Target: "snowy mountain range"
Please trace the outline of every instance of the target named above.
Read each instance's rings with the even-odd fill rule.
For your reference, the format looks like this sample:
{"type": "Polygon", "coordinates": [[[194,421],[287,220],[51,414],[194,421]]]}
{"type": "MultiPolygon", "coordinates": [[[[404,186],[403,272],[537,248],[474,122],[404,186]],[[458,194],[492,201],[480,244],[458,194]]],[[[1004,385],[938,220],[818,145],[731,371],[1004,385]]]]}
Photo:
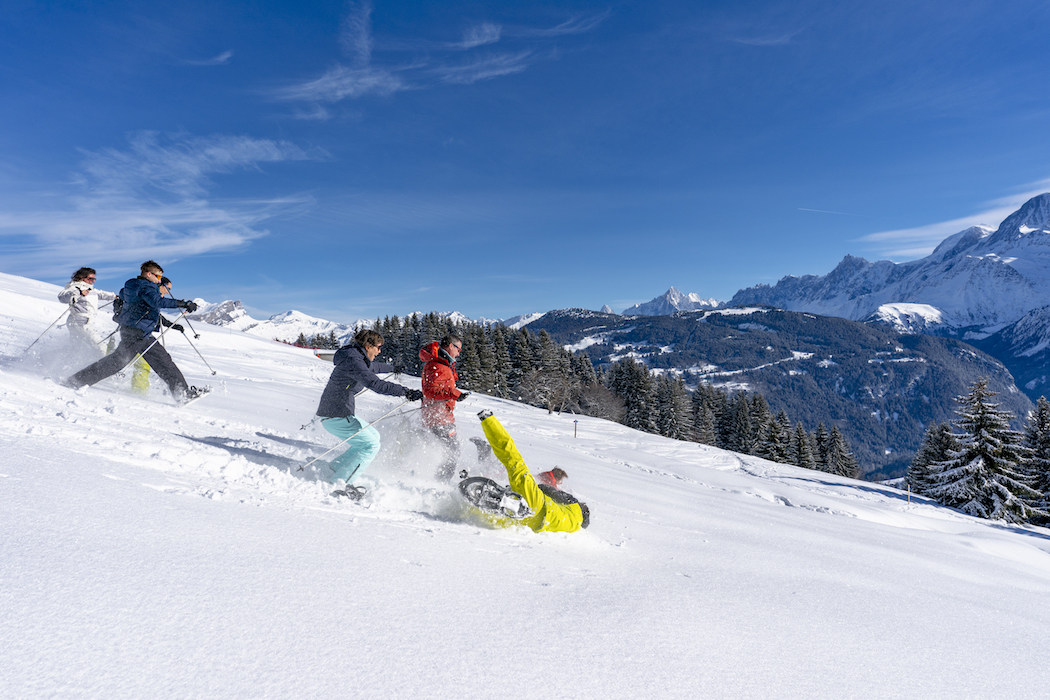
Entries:
{"type": "MultiPolygon", "coordinates": [[[[262,338],[294,343],[301,334],[308,339],[316,335],[328,335],[334,332],[340,343],[347,343],[356,331],[363,327],[371,327],[373,320],[360,320],[350,324],[342,324],[314,317],[295,310],[276,314],[263,321],[252,318],[244,308],[241,300],[229,300],[218,303],[211,303],[198,298],[199,310],[189,317],[214,325],[241,331],[262,338]]],[[[538,313],[517,316],[502,322],[516,330],[544,314],[538,313]]],[[[435,312],[441,317],[450,318],[456,323],[471,322],[469,318],[458,312],[435,312]]],[[[488,319],[476,319],[477,323],[488,324],[500,322],[488,319]]]]}
{"type": "Polygon", "coordinates": [[[741,290],[730,300],[729,305],[767,304],[781,308],[859,320],[875,317],[891,317],[917,331],[928,332],[940,327],[941,332],[968,332],[970,338],[985,336],[1021,319],[1028,313],[1046,306],[1050,296],[1050,194],[1043,194],[1029,200],[996,229],[977,225],[946,238],[927,258],[903,263],[884,261],[873,262],[847,255],[834,270],[823,276],[784,277],[775,286],[761,285],[741,290]],[[900,314],[899,304],[922,305],[922,310],[913,306],[910,313],[900,314]]]}

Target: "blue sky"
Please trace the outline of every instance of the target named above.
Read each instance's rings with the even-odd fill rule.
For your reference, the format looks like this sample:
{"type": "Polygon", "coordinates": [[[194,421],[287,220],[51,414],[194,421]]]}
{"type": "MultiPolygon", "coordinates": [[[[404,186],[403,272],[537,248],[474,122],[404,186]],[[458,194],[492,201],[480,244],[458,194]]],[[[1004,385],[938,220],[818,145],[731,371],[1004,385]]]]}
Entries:
{"type": "Polygon", "coordinates": [[[1045,54],[1050,5],[1042,1],[702,2],[292,2],[46,3],[5,0],[0,28],[0,271],[61,283],[81,264],[99,269],[99,287],[115,290],[147,257],[159,261],[176,283],[176,296],[242,300],[254,317],[294,309],[340,322],[433,309],[491,318],[572,306],[621,309],[676,288],[726,300],[738,289],[793,274],[825,274],[846,254],[901,261],[923,256],[945,237],[976,222],[994,226],[1030,196],[1050,189],[1050,73],[1045,54]]]}

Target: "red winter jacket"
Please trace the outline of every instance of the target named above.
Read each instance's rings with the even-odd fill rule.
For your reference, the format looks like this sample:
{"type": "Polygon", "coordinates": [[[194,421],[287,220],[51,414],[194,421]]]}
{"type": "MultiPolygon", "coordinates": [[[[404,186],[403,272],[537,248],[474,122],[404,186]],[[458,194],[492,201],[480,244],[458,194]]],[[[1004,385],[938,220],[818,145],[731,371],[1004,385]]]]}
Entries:
{"type": "Polygon", "coordinates": [[[422,372],[422,419],[425,426],[431,427],[456,423],[453,413],[456,401],[462,392],[455,385],[459,378],[454,364],[446,353],[440,352],[440,343],[434,342],[421,348],[419,355],[421,361],[425,363],[422,372]]]}

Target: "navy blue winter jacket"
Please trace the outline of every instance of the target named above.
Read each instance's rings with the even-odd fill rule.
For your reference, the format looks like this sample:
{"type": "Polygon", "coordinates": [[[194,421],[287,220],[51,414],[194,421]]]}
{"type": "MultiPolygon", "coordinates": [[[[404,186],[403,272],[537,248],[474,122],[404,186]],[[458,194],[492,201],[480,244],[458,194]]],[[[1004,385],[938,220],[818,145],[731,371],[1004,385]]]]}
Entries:
{"type": "Polygon", "coordinates": [[[323,417],[345,417],[355,415],[355,394],[363,387],[373,390],[377,393],[395,396],[405,396],[405,389],[402,385],[382,380],[377,377],[375,372],[393,372],[393,366],[386,363],[369,361],[362,346],[356,343],[350,343],[337,351],[333,359],[335,366],[320,401],[316,414],[323,417]]]}
{"type": "Polygon", "coordinates": [[[116,320],[119,325],[137,328],[147,334],[151,333],[158,329],[160,324],[160,309],[165,308],[173,309],[178,307],[175,299],[168,297],[162,297],[159,291],[158,284],[140,276],[126,282],[118,295],[123,303],[122,309],[116,320]]]}

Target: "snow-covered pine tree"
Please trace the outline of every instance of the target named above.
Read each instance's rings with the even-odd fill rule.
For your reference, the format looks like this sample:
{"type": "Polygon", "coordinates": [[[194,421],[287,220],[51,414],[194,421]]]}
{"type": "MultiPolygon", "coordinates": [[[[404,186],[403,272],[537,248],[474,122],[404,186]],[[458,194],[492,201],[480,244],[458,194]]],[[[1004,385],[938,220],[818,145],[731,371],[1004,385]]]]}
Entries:
{"type": "Polygon", "coordinates": [[[1009,522],[1024,522],[1037,513],[1032,506],[1041,495],[1029,486],[1027,475],[1022,472],[1019,465],[1026,456],[1021,433],[1010,428],[1011,413],[998,409],[998,404],[989,400],[997,394],[987,388],[987,379],[979,379],[971,387],[969,394],[956,399],[960,406],[956,413],[959,417],[954,424],[959,433],[955,435],[960,447],[945,461],[930,465],[930,485],[925,494],[941,503],[978,517],[1009,522]]]}
{"type": "Polygon", "coordinates": [[[461,337],[468,334],[472,336],[473,342],[478,358],[478,374],[475,380],[474,390],[487,394],[493,394],[495,383],[495,353],[489,336],[485,333],[485,329],[479,324],[475,324],[461,332],[461,337]]]}
{"type": "Polygon", "coordinates": [[[750,413],[750,406],[745,392],[739,392],[733,400],[729,411],[731,427],[727,449],[744,454],[751,454],[754,444],[752,440],[753,429],[750,413]]]}
{"type": "Polygon", "coordinates": [[[796,424],[791,443],[790,457],[791,463],[797,466],[809,469],[815,469],[816,466],[813,454],[811,438],[800,421],[796,424]]]}
{"type": "Polygon", "coordinates": [[[763,431],[768,420],[772,419],[772,413],[763,395],[756,393],[751,396],[750,403],[749,414],[751,433],[749,442],[752,450],[756,449],[763,436],[763,431]]]}
{"type": "Polygon", "coordinates": [[[662,374],[657,381],[657,427],[660,434],[677,440],[689,440],[692,435],[692,426],[691,405],[684,384],[680,378],[672,378],[662,374]]]}
{"type": "Polygon", "coordinates": [[[700,443],[706,445],[715,446],[717,441],[716,432],[716,417],[711,407],[705,403],[700,405],[699,410],[694,412],[694,430],[695,440],[700,443]]]}
{"type": "Polygon", "coordinates": [[[846,440],[837,426],[833,426],[828,437],[824,469],[825,472],[856,479],[860,477],[860,470],[859,465],[846,440]]]}
{"type": "Polygon", "coordinates": [[[479,391],[484,383],[481,364],[473,334],[467,332],[462,339],[462,346],[460,354],[457,360],[457,371],[460,377],[460,387],[470,391],[479,391]]]}
{"type": "Polygon", "coordinates": [[[628,371],[627,393],[625,397],[626,409],[624,424],[645,432],[656,433],[655,414],[655,389],[650,371],[644,363],[628,359],[626,367],[628,371]]]}
{"type": "Polygon", "coordinates": [[[827,454],[829,439],[829,434],[823,422],[819,422],[812,439],[815,468],[822,471],[828,471],[826,467],[827,463],[827,454]]]}
{"type": "Polygon", "coordinates": [[[507,338],[506,327],[502,324],[497,324],[490,328],[494,364],[493,373],[494,382],[493,393],[496,397],[505,398],[510,395],[510,374],[512,365],[507,338]]]}
{"type": "Polygon", "coordinates": [[[946,461],[952,453],[958,450],[959,446],[953,435],[951,425],[945,421],[939,424],[931,422],[926,431],[919,449],[908,468],[905,479],[909,490],[920,495],[926,495],[928,488],[932,485],[931,474],[931,465],[946,461]]]}
{"type": "Polygon", "coordinates": [[[778,420],[779,416],[774,416],[767,411],[760,433],[760,437],[754,448],[755,455],[771,461],[783,463],[790,463],[789,452],[790,433],[784,430],[783,422],[778,420]]]}
{"type": "MultiPolygon", "coordinates": [[[[1035,411],[1031,414],[1027,423],[1024,438],[1024,445],[1028,451],[1024,464],[1024,470],[1030,479],[1032,488],[1041,495],[1034,505],[1041,511],[1050,513],[1050,404],[1044,395],[1037,400],[1035,411]]],[[[1032,520],[1041,524],[1047,524],[1048,519],[1041,516],[1032,518],[1032,520]]]]}

